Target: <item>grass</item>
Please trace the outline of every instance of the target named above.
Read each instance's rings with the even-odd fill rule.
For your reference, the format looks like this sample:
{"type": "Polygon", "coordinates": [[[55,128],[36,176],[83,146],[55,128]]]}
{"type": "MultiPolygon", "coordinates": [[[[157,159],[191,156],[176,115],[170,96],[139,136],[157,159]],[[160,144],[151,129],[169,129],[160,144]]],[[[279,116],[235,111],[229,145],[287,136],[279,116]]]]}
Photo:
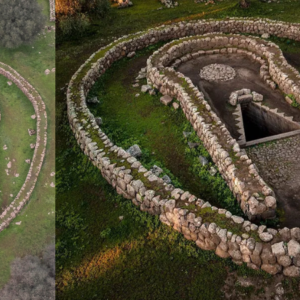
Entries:
{"type": "MultiPolygon", "coordinates": [[[[97,96],[100,101],[100,106],[90,105],[90,108],[94,115],[103,117],[103,130],[116,144],[126,149],[136,143],[141,147],[143,154],[141,160],[142,164],[149,169],[155,164],[163,168],[164,172],[161,176],[166,174],[171,177],[175,186],[184,188],[199,197],[217,206],[233,210],[237,214],[242,215],[241,210],[237,209],[234,198],[226,184],[219,174],[215,176],[209,175],[209,169],[213,164],[207,151],[180,109],[177,111],[160,103],[159,99],[162,95],[151,96],[140,92],[140,87],[132,88],[131,84],[141,68],[145,66],[147,57],[161,44],[158,44],[138,53],[136,58],[129,60],[125,58],[116,64],[103,76],[96,82],[88,97],[97,96]],[[210,163],[206,167],[202,167],[199,160],[200,155],[206,157],[210,163]],[[188,146],[187,142],[198,143],[197,149],[190,149],[188,146]],[[188,138],[184,138],[183,131],[192,132],[188,138]],[[138,97],[133,96],[140,93],[138,97]]],[[[145,79],[141,84],[146,83],[145,79]]]]}
{"type": "MultiPolygon", "coordinates": [[[[98,169],[93,166],[77,145],[68,124],[66,112],[65,86],[78,68],[91,54],[117,37],[156,26],[171,20],[201,18],[204,10],[204,17],[248,16],[259,16],[288,21],[297,21],[300,5],[295,1],[289,3],[289,9],[283,4],[265,4],[255,0],[249,12],[236,8],[236,1],[224,1],[214,5],[195,4],[191,1],[181,0],[179,8],[159,11],[153,10],[161,6],[160,2],[135,0],[133,8],[121,10],[114,9],[104,20],[94,20],[93,25],[84,37],[65,40],[58,36],[57,65],[57,137],[57,209],[56,228],[57,244],[57,299],[64,299],[178,299],[222,299],[224,280],[230,272],[242,277],[247,277],[256,280],[257,286],[246,291],[242,289],[236,292],[251,294],[260,292],[262,288],[272,282],[272,277],[261,271],[253,271],[244,265],[239,267],[227,260],[221,259],[211,252],[198,249],[194,243],[186,240],[178,233],[159,222],[158,218],[139,211],[131,202],[120,197],[102,177],[98,169]]],[[[180,113],[159,104],[158,98],[145,95],[134,97],[138,90],[130,87],[134,76],[134,59],[130,62],[125,59],[112,67],[97,83],[92,92],[100,98],[101,105],[91,108],[96,115],[103,117],[105,130],[117,144],[126,148],[137,142],[145,152],[143,164],[150,166],[154,163],[160,164],[173,181],[192,190],[194,186],[198,195],[218,195],[216,189],[220,183],[213,186],[206,182],[198,188],[192,184],[199,178],[194,175],[200,168],[193,159],[198,153],[188,149],[182,135],[182,131],[189,131],[191,127],[184,127],[184,121],[180,113]]],[[[299,293],[293,280],[287,279],[286,288],[297,297],[299,293]]],[[[189,141],[194,142],[195,137],[191,135],[189,141]]]]}
{"type": "MultiPolygon", "coordinates": [[[[228,271],[236,270],[236,266],[229,261],[221,259],[211,252],[198,249],[193,243],[186,240],[178,233],[163,224],[155,217],[140,211],[130,202],[117,195],[110,185],[106,183],[97,169],[89,164],[84,168],[74,170],[75,163],[70,166],[73,171],[69,178],[69,168],[65,174],[71,184],[76,181],[73,186],[61,190],[57,207],[57,287],[57,299],[81,299],[85,297],[89,299],[164,299],[168,298],[181,299],[215,299],[221,299],[222,295],[221,290],[224,278],[228,271]],[[118,219],[123,215],[123,220],[118,219]]],[[[245,274],[255,276],[259,279],[270,278],[263,272],[247,272],[243,266],[239,271],[244,277],[245,274]]],[[[73,148],[64,159],[76,156],[76,161],[86,158],[79,149],[73,148]]]]}
{"type": "MultiPolygon", "coordinates": [[[[84,296],[94,299],[104,299],[110,297],[121,299],[126,285],[133,281],[128,299],[138,299],[141,293],[137,286],[142,286],[147,299],[164,299],[165,294],[176,299],[181,296],[195,299],[203,294],[203,299],[219,298],[225,272],[220,274],[217,270],[226,270],[237,269],[230,262],[221,260],[211,252],[201,251],[191,242],[185,241],[180,234],[159,223],[158,219],[141,212],[129,202],[117,195],[103,179],[99,171],[89,163],[87,158],[76,145],[68,125],[64,124],[57,129],[67,137],[66,149],[57,156],[57,180],[58,184],[57,211],[57,290],[59,299],[79,299],[84,296]],[[159,276],[150,276],[157,273],[157,267],[171,284],[164,291],[160,283],[163,279],[159,276]],[[201,290],[204,285],[212,286],[213,282],[217,282],[220,288],[201,290]],[[178,277],[174,278],[175,269],[184,268],[188,274],[179,272],[178,277]],[[211,269],[210,278],[205,278],[202,269],[211,269]],[[183,273],[187,280],[195,280],[189,288],[187,281],[181,282],[183,273]],[[152,295],[146,293],[155,288],[156,292],[152,295]],[[124,221],[119,221],[119,216],[124,216],[124,221]],[[112,284],[116,287],[112,292],[110,288],[112,284]],[[172,270],[172,280],[168,276],[172,270]],[[150,283],[146,281],[150,278],[154,278],[150,283]],[[125,277],[121,276],[125,272],[125,277]]],[[[99,80],[91,91],[89,97],[98,96],[100,104],[91,108],[95,115],[103,118],[105,131],[114,142],[125,148],[137,142],[144,151],[143,164],[151,166],[155,163],[161,166],[176,183],[183,181],[183,187],[193,188],[193,178],[198,184],[202,176],[196,176],[192,168],[194,155],[188,152],[182,132],[191,130],[181,112],[162,105],[159,101],[159,97],[142,94],[138,97],[133,96],[140,90],[131,87],[131,81],[135,78],[140,67],[154,49],[146,49],[131,60],[125,59],[117,63],[99,80]],[[169,134],[172,138],[168,139],[169,134]]],[[[215,219],[209,211],[204,211],[201,216],[208,222],[215,221],[221,226],[228,227],[223,218],[215,219]]],[[[219,183],[212,189],[210,184],[204,183],[199,187],[206,189],[206,197],[211,197],[217,190],[219,183]]],[[[266,276],[264,272],[249,273],[243,269],[242,273],[260,278],[266,276]]],[[[232,226],[231,230],[235,233],[239,228],[232,226]]],[[[199,141],[193,139],[194,133],[189,137],[192,142],[199,141]]],[[[218,201],[218,195],[214,196],[218,201]]]]}
{"type": "MultiPolygon", "coordinates": [[[[109,14],[105,18],[92,20],[92,24],[88,30],[83,35],[75,38],[89,43],[97,36],[98,40],[109,37],[114,37],[150,28],[159,24],[164,24],[176,21],[197,19],[202,18],[217,18],[222,19],[228,17],[260,17],[291,22],[299,22],[300,6],[298,0],[282,1],[279,3],[263,3],[258,0],[251,0],[251,10],[245,10],[238,8],[238,0],[232,0],[216,1],[216,5],[205,5],[205,3],[195,3],[189,0],[181,0],[178,7],[171,9],[167,9],[158,1],[150,1],[136,0],[133,7],[129,9],[121,9],[113,8],[109,14]],[[161,6],[164,9],[158,10],[161,6]]],[[[72,38],[66,42],[65,37],[59,36],[58,38],[59,46],[65,48],[79,43],[72,38]]]]}
{"type": "Polygon", "coordinates": [[[32,159],[33,153],[33,149],[30,148],[30,144],[35,142],[37,136],[32,136],[30,137],[27,130],[28,128],[35,129],[35,121],[29,117],[35,113],[31,103],[14,83],[11,87],[7,83],[8,79],[1,75],[0,80],[0,88],[1,90],[0,101],[1,121],[0,126],[1,148],[6,145],[9,150],[1,151],[0,158],[0,167],[1,177],[6,179],[0,182],[0,205],[3,209],[10,204],[18,193],[24,182],[29,170],[29,164],[24,161],[27,159],[32,159]],[[7,165],[10,161],[12,165],[10,169],[8,169],[7,165]],[[9,170],[9,175],[7,175],[6,170],[9,170]],[[15,174],[19,174],[18,178],[15,174]]]}
{"type": "Polygon", "coordinates": [[[213,269],[218,268],[224,276],[225,272],[224,268],[225,262],[209,252],[201,252],[175,232],[166,226],[161,225],[157,217],[150,216],[139,211],[129,202],[116,195],[104,181],[95,169],[93,176],[89,176],[90,185],[85,181],[85,187],[89,186],[89,193],[82,193],[82,187],[75,188],[69,195],[63,194],[61,198],[67,201],[70,195],[74,200],[67,207],[63,207],[60,213],[65,215],[67,211],[72,210],[82,218],[85,228],[77,231],[77,236],[74,236],[75,231],[67,228],[58,222],[60,233],[58,253],[64,248],[63,255],[57,257],[58,277],[57,275],[58,299],[81,299],[85,296],[89,299],[166,299],[163,297],[173,297],[177,300],[181,297],[189,297],[194,300],[197,295],[204,295],[203,299],[219,299],[221,294],[219,289],[206,291],[203,283],[210,285],[214,283],[221,288],[222,282],[221,276],[206,276],[203,266],[213,269]],[[99,201],[99,197],[105,197],[106,201],[99,201]],[[174,282],[178,283],[177,288],[173,290],[174,282]],[[124,216],[123,222],[119,220],[119,216],[124,216]],[[99,219],[99,211],[104,215],[99,219]],[[62,247],[60,243],[69,243],[62,247]],[[151,290],[153,291],[152,295],[147,293],[151,290]],[[166,282],[165,286],[159,283],[166,282]]]}
{"type": "MultiPolygon", "coordinates": [[[[46,30],[44,35],[39,36],[37,40],[32,45],[22,46],[14,50],[8,49],[0,49],[0,61],[9,65],[22,75],[26,80],[34,86],[39,93],[46,104],[48,117],[48,145],[44,164],[38,181],[35,189],[28,204],[7,229],[0,233],[0,267],[1,271],[0,276],[0,288],[6,283],[10,275],[10,264],[13,259],[29,254],[36,255],[41,253],[45,246],[54,240],[54,215],[55,193],[54,188],[50,187],[50,183],[54,181],[54,177],[49,176],[55,169],[54,163],[55,145],[53,142],[55,134],[54,125],[55,127],[55,89],[54,74],[52,73],[46,76],[43,72],[47,69],[52,69],[55,65],[54,31],[48,32],[46,30]],[[14,223],[19,221],[23,221],[19,227],[14,223]]],[[[46,0],[38,0],[43,7],[45,15],[49,18],[49,2],[46,0]]],[[[29,101],[20,94],[20,100],[24,101],[24,110],[29,101]]],[[[1,79],[1,88],[7,80],[1,79]]],[[[17,96],[19,92],[17,90],[13,95],[17,96]]],[[[46,22],[49,27],[54,24],[46,22]]],[[[6,97],[7,89],[5,85],[5,96],[6,97]]],[[[31,113],[26,117],[30,119],[31,113]]],[[[14,133],[15,135],[16,128],[14,126],[14,133]]]]}

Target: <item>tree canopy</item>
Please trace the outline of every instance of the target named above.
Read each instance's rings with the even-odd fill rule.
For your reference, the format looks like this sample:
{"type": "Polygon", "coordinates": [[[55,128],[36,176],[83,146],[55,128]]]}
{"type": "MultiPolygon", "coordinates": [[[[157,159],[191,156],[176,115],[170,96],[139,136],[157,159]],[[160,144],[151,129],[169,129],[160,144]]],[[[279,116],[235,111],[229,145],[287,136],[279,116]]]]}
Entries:
{"type": "Polygon", "coordinates": [[[36,37],[41,31],[45,24],[45,16],[43,16],[41,7],[39,5],[35,0],[5,0],[0,2],[0,46],[8,48],[15,48],[23,44],[28,44],[34,41],[36,37]]]}
{"type": "Polygon", "coordinates": [[[19,258],[15,259],[11,266],[11,279],[0,292],[0,299],[28,300],[37,299],[55,300],[55,246],[51,244],[46,248],[42,258],[35,256],[27,256],[21,259],[19,258]]]}

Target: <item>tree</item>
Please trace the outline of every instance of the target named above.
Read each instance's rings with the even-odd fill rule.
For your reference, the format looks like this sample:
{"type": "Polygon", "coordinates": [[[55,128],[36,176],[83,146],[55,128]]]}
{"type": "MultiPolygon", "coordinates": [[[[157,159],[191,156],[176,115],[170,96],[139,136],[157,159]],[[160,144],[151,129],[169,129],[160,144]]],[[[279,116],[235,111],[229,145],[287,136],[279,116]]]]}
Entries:
{"type": "Polygon", "coordinates": [[[44,253],[42,258],[30,255],[23,258],[22,259],[18,258],[14,260],[11,266],[11,279],[0,292],[0,299],[29,300],[55,300],[55,244],[48,246],[44,253]]]}
{"type": "Polygon", "coordinates": [[[34,41],[37,36],[41,31],[44,27],[45,23],[45,16],[42,15],[42,10],[37,1],[19,0],[5,0],[0,2],[0,46],[8,48],[15,48],[23,44],[29,44],[34,41]]]}
{"type": "Polygon", "coordinates": [[[91,23],[91,19],[95,17],[99,18],[103,18],[109,11],[111,6],[110,4],[110,0],[76,0],[78,1],[70,0],[56,0],[56,20],[59,28],[64,36],[80,36],[84,33],[91,23]]]}

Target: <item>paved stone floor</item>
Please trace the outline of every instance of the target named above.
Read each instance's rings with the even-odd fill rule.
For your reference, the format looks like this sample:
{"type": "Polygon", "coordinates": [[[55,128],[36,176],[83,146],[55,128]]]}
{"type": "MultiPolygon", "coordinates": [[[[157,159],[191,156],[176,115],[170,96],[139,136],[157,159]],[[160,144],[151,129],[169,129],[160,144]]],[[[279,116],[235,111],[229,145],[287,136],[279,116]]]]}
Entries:
{"type": "Polygon", "coordinates": [[[248,154],[253,161],[257,166],[262,177],[275,191],[279,203],[279,207],[285,211],[285,219],[282,226],[293,227],[300,227],[300,135],[289,138],[256,146],[247,149],[248,154]]]}

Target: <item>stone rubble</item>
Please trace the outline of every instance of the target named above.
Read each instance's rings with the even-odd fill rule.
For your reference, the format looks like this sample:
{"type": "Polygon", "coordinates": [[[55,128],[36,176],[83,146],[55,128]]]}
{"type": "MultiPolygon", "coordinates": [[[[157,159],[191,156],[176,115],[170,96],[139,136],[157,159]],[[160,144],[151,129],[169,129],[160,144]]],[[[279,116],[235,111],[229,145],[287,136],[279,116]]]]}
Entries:
{"type": "Polygon", "coordinates": [[[212,65],[205,66],[200,72],[200,78],[209,81],[227,81],[232,79],[236,76],[236,72],[232,67],[222,64],[210,64],[212,65]]]}

